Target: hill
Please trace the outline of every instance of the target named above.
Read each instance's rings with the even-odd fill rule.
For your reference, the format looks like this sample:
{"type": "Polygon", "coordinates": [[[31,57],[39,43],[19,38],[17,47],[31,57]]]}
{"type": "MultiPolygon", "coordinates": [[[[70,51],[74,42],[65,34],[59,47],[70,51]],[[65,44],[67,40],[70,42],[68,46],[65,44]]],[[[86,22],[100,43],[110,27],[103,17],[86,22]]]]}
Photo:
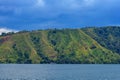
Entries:
{"type": "Polygon", "coordinates": [[[115,26],[113,27],[107,27],[93,28],[86,28],[82,29],[85,33],[91,37],[99,43],[101,43],[99,44],[106,48],[112,50],[112,51],[120,54],[120,27],[115,26]]]}
{"type": "Polygon", "coordinates": [[[28,31],[23,31],[13,34],[5,34],[1,36],[0,37],[0,63],[55,63],[62,64],[66,63],[81,64],[90,64],[88,63],[95,64],[105,64],[116,63],[120,63],[120,55],[118,54],[119,52],[119,38],[120,27],[105,27],[103,28],[94,28],[74,29],[61,29],[63,30],[56,29],[46,30],[28,31]],[[107,42],[110,42],[113,46],[108,45],[107,42]],[[102,30],[103,32],[100,33],[98,32],[102,30]],[[117,41],[118,43],[117,43],[113,41],[117,41]],[[119,28],[117,29],[113,29],[114,28],[119,28]],[[110,35],[107,34],[112,34],[110,35]],[[107,33],[106,31],[107,29],[107,33]],[[117,33],[117,37],[116,35],[117,33]]]}

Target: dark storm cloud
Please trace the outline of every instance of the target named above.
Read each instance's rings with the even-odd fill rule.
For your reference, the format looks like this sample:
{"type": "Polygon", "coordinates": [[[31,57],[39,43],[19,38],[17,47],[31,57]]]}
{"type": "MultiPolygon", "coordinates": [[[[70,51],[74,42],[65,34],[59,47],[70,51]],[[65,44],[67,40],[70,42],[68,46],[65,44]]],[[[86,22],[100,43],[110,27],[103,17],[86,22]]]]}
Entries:
{"type": "Polygon", "coordinates": [[[51,28],[56,26],[57,27],[66,27],[66,26],[70,27],[77,26],[75,27],[84,26],[92,26],[97,25],[95,26],[110,25],[119,25],[120,15],[119,17],[120,11],[119,12],[120,6],[119,7],[120,0],[0,0],[0,26],[2,27],[6,26],[5,27],[16,29],[35,29],[46,27],[50,26],[49,27],[51,28]],[[34,27],[36,28],[33,28],[34,27]]]}

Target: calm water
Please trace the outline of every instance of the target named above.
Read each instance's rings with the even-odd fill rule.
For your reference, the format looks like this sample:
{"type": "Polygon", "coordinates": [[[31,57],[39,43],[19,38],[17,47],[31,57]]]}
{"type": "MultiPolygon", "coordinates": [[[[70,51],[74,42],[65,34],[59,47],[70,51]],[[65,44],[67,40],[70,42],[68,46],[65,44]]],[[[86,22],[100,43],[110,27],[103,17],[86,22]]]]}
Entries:
{"type": "Polygon", "coordinates": [[[76,64],[75,66],[75,64],[67,65],[63,64],[65,65],[50,64],[42,65],[44,64],[38,65],[33,64],[31,65],[19,65],[13,64],[9,65],[5,64],[7,65],[0,64],[0,80],[120,80],[120,65],[80,65],[76,64]]]}

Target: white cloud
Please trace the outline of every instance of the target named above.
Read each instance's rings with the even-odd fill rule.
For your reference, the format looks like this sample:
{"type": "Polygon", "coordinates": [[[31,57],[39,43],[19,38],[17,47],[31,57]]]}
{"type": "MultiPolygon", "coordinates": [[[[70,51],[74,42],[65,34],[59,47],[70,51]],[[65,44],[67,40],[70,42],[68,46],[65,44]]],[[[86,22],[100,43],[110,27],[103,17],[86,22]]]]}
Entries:
{"type": "Polygon", "coordinates": [[[35,6],[40,7],[44,7],[45,5],[45,4],[44,0],[37,0],[35,6]]]}
{"type": "Polygon", "coordinates": [[[83,3],[85,6],[91,6],[95,4],[96,0],[84,0],[83,3]]]}
{"type": "Polygon", "coordinates": [[[79,10],[83,9],[81,10],[87,9],[94,6],[94,4],[95,6],[98,1],[99,0],[97,0],[63,0],[59,1],[55,3],[56,5],[54,6],[57,6],[52,8],[56,9],[57,7],[60,8],[68,10],[79,10]]]}
{"type": "Polygon", "coordinates": [[[0,35],[3,33],[14,32],[19,32],[16,30],[14,30],[6,28],[0,28],[0,35]]]}

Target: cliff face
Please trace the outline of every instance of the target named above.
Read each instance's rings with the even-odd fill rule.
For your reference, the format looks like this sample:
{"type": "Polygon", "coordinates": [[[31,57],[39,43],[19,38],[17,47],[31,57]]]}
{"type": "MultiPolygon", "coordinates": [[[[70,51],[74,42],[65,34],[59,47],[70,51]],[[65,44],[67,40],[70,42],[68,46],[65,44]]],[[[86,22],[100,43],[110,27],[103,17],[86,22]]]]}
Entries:
{"type": "Polygon", "coordinates": [[[120,53],[119,51],[120,43],[119,45],[120,37],[120,27],[105,27],[103,28],[90,28],[78,29],[74,29],[50,30],[41,30],[29,32],[21,32],[13,34],[8,34],[0,37],[0,63],[120,63],[120,55],[117,53],[120,53]],[[109,41],[109,45],[108,43],[109,41]],[[111,46],[112,44],[112,48],[111,46]]]}

